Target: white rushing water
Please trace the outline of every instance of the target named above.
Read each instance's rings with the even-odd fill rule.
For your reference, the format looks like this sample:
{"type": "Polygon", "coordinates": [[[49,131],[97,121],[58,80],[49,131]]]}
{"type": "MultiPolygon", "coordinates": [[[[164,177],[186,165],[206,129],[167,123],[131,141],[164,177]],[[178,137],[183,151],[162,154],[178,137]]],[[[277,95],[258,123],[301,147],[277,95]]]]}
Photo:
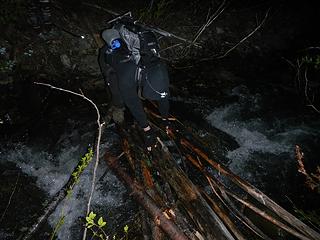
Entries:
{"type": "Polygon", "coordinates": [[[262,171],[268,171],[266,164],[276,166],[284,166],[287,164],[295,164],[294,153],[295,145],[307,139],[312,139],[320,136],[320,129],[303,123],[291,123],[286,119],[274,117],[272,119],[256,114],[261,108],[261,96],[258,94],[254,95],[250,95],[244,86],[236,88],[231,93],[239,97],[239,101],[213,110],[213,112],[206,117],[207,121],[217,128],[233,136],[241,147],[227,153],[227,158],[231,159],[229,167],[235,173],[251,181],[251,173],[248,169],[249,161],[254,161],[262,169],[260,174],[266,174],[262,171]],[[269,157],[265,160],[261,160],[261,155],[268,156],[282,156],[281,158],[269,157]],[[277,162],[272,163],[272,161],[281,161],[277,162]]]}
{"type": "MultiPolygon", "coordinates": [[[[45,151],[40,151],[38,146],[36,150],[31,146],[27,146],[23,144],[16,144],[8,150],[2,150],[4,151],[0,160],[2,163],[6,161],[14,163],[20,168],[22,172],[32,177],[35,177],[37,186],[48,194],[48,199],[55,195],[67,182],[73,170],[84,153],[85,145],[78,144],[74,145],[70,142],[74,135],[80,134],[76,131],[63,135],[59,141],[59,148],[55,151],[54,155],[45,151]]],[[[78,219],[85,216],[88,199],[91,187],[93,168],[95,159],[93,159],[87,169],[83,172],[70,197],[61,202],[53,214],[49,218],[49,222],[54,230],[61,216],[65,216],[64,223],[58,231],[58,239],[65,240],[79,239],[83,231],[83,223],[78,219]]],[[[118,180],[107,168],[105,162],[101,159],[97,172],[97,181],[92,202],[93,209],[98,209],[104,218],[108,220],[108,215],[109,211],[115,209],[114,211],[122,207],[126,204],[126,200],[123,195],[126,191],[124,186],[118,180]]],[[[101,149],[107,148],[111,142],[106,142],[101,145],[101,149]]],[[[102,150],[101,156],[104,156],[102,150]]],[[[2,233],[3,237],[6,234],[2,233]]]]}

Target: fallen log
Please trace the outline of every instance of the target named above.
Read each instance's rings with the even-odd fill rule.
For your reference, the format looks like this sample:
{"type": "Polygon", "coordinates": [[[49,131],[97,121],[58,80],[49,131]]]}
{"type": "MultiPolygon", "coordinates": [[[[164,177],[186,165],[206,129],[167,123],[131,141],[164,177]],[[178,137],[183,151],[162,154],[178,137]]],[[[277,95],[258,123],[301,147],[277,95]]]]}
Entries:
{"type": "Polygon", "coordinates": [[[235,239],[231,233],[218,216],[212,209],[201,195],[197,188],[179,167],[175,163],[168,152],[161,150],[153,151],[155,158],[154,162],[157,164],[157,168],[161,175],[171,186],[174,190],[183,206],[198,227],[198,228],[202,235],[206,237],[206,239],[235,239]]]}
{"type": "MultiPolygon", "coordinates": [[[[233,173],[222,165],[211,159],[207,153],[200,147],[203,145],[198,139],[196,135],[193,139],[194,134],[187,130],[180,121],[175,121],[179,127],[175,126],[169,131],[167,131],[167,134],[172,141],[174,141],[177,146],[179,154],[186,156],[191,153],[197,157],[197,159],[205,160],[208,166],[212,167],[218,171],[218,173],[223,175],[237,185],[244,191],[250,195],[273,213],[277,215],[280,219],[284,220],[286,224],[276,224],[277,220],[271,217],[269,221],[280,227],[288,232],[303,239],[306,237],[310,239],[320,239],[320,234],[318,233],[288,212],[263,193],[250,184],[233,173]],[[188,139],[183,135],[187,132],[188,139]],[[196,140],[194,145],[191,140],[196,140]]],[[[147,108],[147,112],[154,123],[157,123],[161,126],[155,125],[164,132],[165,130],[161,124],[161,118],[155,111],[155,104],[148,104],[152,108],[147,108]]],[[[246,225],[256,232],[259,236],[265,235],[249,221],[244,218],[246,225]]],[[[220,193],[229,201],[228,204],[230,204],[230,199],[226,197],[225,193],[220,193]]],[[[199,169],[203,169],[202,165],[199,169]]],[[[256,206],[250,205],[254,208],[256,206]]],[[[241,215],[237,214],[239,218],[241,215]]],[[[257,213],[260,211],[254,211],[257,213]]],[[[262,212],[260,212],[263,216],[262,212]]]]}
{"type": "MultiPolygon", "coordinates": [[[[126,152],[126,156],[129,163],[133,161],[135,166],[136,166],[136,170],[140,167],[140,173],[138,171],[134,171],[137,178],[141,178],[141,181],[144,182],[145,191],[152,199],[156,204],[156,205],[161,207],[161,209],[165,209],[164,212],[167,216],[169,218],[173,221],[187,234],[189,238],[197,240],[200,239],[204,239],[198,231],[194,230],[195,226],[191,226],[185,215],[180,210],[177,206],[177,203],[175,199],[174,193],[171,189],[166,179],[161,179],[154,167],[150,154],[146,154],[145,150],[141,146],[145,145],[144,144],[142,136],[139,131],[135,128],[130,129],[130,133],[119,127],[119,133],[122,137],[122,141],[123,151],[126,152]]],[[[154,224],[150,223],[152,230],[154,230],[154,224]]]]}
{"type": "Polygon", "coordinates": [[[239,177],[223,166],[215,161],[209,158],[207,154],[202,151],[202,150],[195,146],[186,139],[180,139],[180,143],[188,149],[192,150],[194,152],[203,159],[211,166],[216,169],[219,173],[225,175],[230,180],[236,184],[248,193],[258,201],[262,204],[267,207],[293,227],[307,237],[316,240],[320,239],[320,234],[315,231],[311,228],[298,219],[290,213],[281,207],[266,195],[256,188],[244,180],[239,177]]]}
{"type": "MultiPolygon", "coordinates": [[[[249,230],[259,237],[266,240],[271,240],[268,236],[263,233],[258,227],[253,224],[249,218],[248,218],[238,210],[233,202],[227,197],[225,193],[221,188],[216,182],[216,181],[205,168],[201,165],[191,156],[187,154],[186,159],[190,161],[192,165],[196,167],[203,175],[205,175],[208,180],[209,184],[214,192],[218,195],[217,191],[218,189],[221,193],[222,194],[218,196],[222,198],[222,200],[221,201],[237,219],[243,223],[249,230]]],[[[210,202],[213,199],[209,199],[210,202]]]]}
{"type": "MultiPolygon", "coordinates": [[[[198,239],[246,239],[247,236],[243,234],[241,226],[232,224],[232,214],[252,232],[260,238],[265,239],[270,239],[268,236],[252,223],[250,219],[238,210],[235,203],[245,206],[264,219],[272,223],[278,228],[283,229],[287,232],[303,240],[310,239],[318,239],[318,233],[313,230],[278,205],[261,192],[220,164],[216,162],[201,148],[202,144],[197,137],[193,138],[193,133],[185,128],[182,123],[179,127],[167,130],[161,125],[161,121],[155,113],[151,117],[153,126],[161,130],[160,132],[164,137],[168,135],[170,140],[174,142],[177,153],[181,158],[184,165],[189,154],[196,157],[197,160],[193,160],[193,165],[203,173],[203,177],[207,179],[215,195],[210,196],[204,192],[198,190],[202,188],[195,185],[181,169],[171,154],[165,146],[161,149],[156,149],[152,151],[152,164],[151,168],[156,169],[160,174],[160,180],[169,183],[177,200],[175,201],[179,209],[184,209],[187,217],[195,225],[193,235],[198,239]],[[263,205],[259,207],[254,204],[239,197],[233,193],[224,189],[224,185],[220,186],[221,182],[217,180],[211,172],[205,172],[209,168],[214,169],[240,187],[243,191],[251,196],[263,205]],[[222,210],[225,206],[229,211],[225,212],[222,210]],[[261,210],[261,207],[267,209],[267,211],[261,210]],[[186,138],[183,134],[187,132],[186,138]],[[277,217],[272,216],[274,213],[277,217]]],[[[140,133],[135,129],[130,129],[131,140],[129,137],[130,147],[136,152],[140,151],[141,155],[136,155],[131,157],[131,161],[136,161],[134,165],[141,165],[149,156],[142,155],[145,150],[141,147],[142,141],[137,139],[140,133]]],[[[158,180],[151,184],[151,174],[149,170],[143,174],[151,189],[158,180]]],[[[153,111],[146,111],[150,114],[153,111]]]]}
{"type": "MultiPolygon", "coordinates": [[[[226,193],[239,202],[253,211],[260,216],[278,227],[295,236],[299,238],[304,240],[309,239],[304,235],[300,233],[294,229],[284,224],[280,221],[276,219],[266,212],[261,210],[257,207],[256,207],[252,204],[244,200],[235,194],[226,189],[225,188],[220,182],[220,184],[216,183],[211,176],[208,175],[210,174],[203,169],[202,170],[207,177],[210,181],[211,184],[213,184],[213,187],[223,193],[226,193]]],[[[264,239],[268,239],[268,237],[263,234],[260,230],[255,227],[253,230],[257,230],[258,236],[264,237],[262,238],[264,239]]],[[[198,163],[197,167],[199,168],[200,166],[198,163]]],[[[229,200],[228,203],[231,205],[229,200]]],[[[208,200],[212,201],[210,198],[208,200]]],[[[216,210],[219,211],[219,208],[216,210]]],[[[252,227],[252,224],[249,225],[252,227]]],[[[220,195],[224,196],[224,194],[220,195]]],[[[215,204],[214,201],[213,204],[215,204]]]]}
{"type": "Polygon", "coordinates": [[[124,181],[129,188],[131,192],[131,196],[132,196],[144,207],[154,220],[159,226],[171,239],[176,240],[187,240],[189,239],[173,222],[166,218],[162,211],[155,205],[153,201],[143,189],[143,187],[136,181],[131,178],[117,163],[117,158],[111,155],[105,154],[105,159],[108,165],[116,174],[122,181],[124,181]]]}

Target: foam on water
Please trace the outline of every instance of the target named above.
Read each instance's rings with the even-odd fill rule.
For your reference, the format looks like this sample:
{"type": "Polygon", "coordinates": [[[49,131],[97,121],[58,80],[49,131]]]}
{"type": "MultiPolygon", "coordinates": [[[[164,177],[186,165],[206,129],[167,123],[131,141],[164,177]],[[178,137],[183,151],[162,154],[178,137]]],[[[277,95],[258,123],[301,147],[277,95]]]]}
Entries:
{"type": "MultiPolygon", "coordinates": [[[[9,150],[1,150],[6,153],[0,157],[1,162],[7,161],[15,163],[25,174],[36,178],[37,186],[49,194],[49,199],[65,185],[69,178],[73,170],[84,153],[85,146],[78,145],[74,146],[67,144],[67,140],[64,140],[64,143],[61,143],[61,147],[54,155],[48,152],[35,150],[31,147],[23,144],[17,144],[9,150]]],[[[64,223],[59,230],[58,234],[58,238],[62,240],[71,239],[79,239],[83,231],[82,224],[78,219],[85,216],[86,210],[91,185],[93,169],[95,157],[85,171],[83,172],[70,197],[61,202],[53,214],[49,218],[49,222],[53,229],[54,229],[61,216],[65,216],[64,223]]],[[[97,172],[97,180],[94,195],[92,201],[92,207],[95,209],[104,209],[107,215],[107,209],[118,208],[125,204],[123,196],[126,190],[122,183],[107,169],[106,165],[101,159],[97,172]]],[[[111,142],[107,142],[101,145],[101,150],[110,146],[111,142]]],[[[105,215],[102,217],[106,218],[109,217],[105,215]]],[[[101,156],[104,155],[102,150],[101,156]]],[[[63,136],[67,139],[69,137],[63,136]]],[[[71,133],[70,139],[73,133],[71,133]]]]}
{"type": "Polygon", "coordinates": [[[282,160],[285,161],[288,159],[294,159],[294,149],[295,145],[300,139],[307,138],[312,138],[319,135],[320,130],[303,124],[293,125],[287,124],[286,119],[276,119],[276,117],[272,123],[269,119],[263,119],[263,117],[257,117],[257,115],[247,116],[246,112],[251,113],[257,111],[261,108],[260,103],[261,99],[261,95],[250,95],[246,91],[245,94],[236,89],[231,94],[239,96],[239,102],[215,109],[206,118],[213,126],[233,136],[241,147],[227,153],[227,156],[231,161],[229,168],[234,172],[241,176],[245,176],[250,179],[250,173],[244,168],[246,161],[251,160],[257,154],[284,155],[289,157],[282,160]]]}

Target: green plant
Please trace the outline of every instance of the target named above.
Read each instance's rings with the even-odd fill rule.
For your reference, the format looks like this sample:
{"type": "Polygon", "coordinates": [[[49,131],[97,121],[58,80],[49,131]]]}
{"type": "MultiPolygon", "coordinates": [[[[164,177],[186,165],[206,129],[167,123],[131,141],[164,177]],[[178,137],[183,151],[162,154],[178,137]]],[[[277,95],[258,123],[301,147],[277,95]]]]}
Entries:
{"type": "Polygon", "coordinates": [[[73,188],[74,188],[75,184],[77,184],[80,178],[81,173],[83,172],[91,161],[94,153],[92,148],[89,148],[87,153],[82,157],[77,166],[73,172],[71,176],[72,176],[72,180],[70,185],[67,191],[67,195],[70,196],[71,193],[73,188]]]}
{"type": "MultiPolygon", "coordinates": [[[[72,191],[74,187],[79,181],[81,173],[82,173],[91,161],[94,153],[92,148],[88,148],[87,154],[86,152],[84,156],[83,156],[74,170],[71,175],[71,179],[69,180],[69,184],[67,190],[66,189],[67,197],[70,198],[72,191]]],[[[65,215],[64,216],[64,211],[65,205],[64,205],[61,212],[59,220],[56,225],[52,234],[50,240],[52,240],[59,230],[64,223],[65,215]]]]}
{"type": "Polygon", "coordinates": [[[56,225],[52,234],[51,235],[50,240],[53,240],[56,234],[64,223],[65,219],[65,217],[62,213],[61,215],[62,215],[59,219],[58,223],[56,225]]]}
{"type": "MultiPolygon", "coordinates": [[[[86,228],[92,231],[93,237],[95,237],[102,240],[106,240],[110,238],[109,237],[105,231],[104,228],[106,227],[106,223],[101,216],[98,220],[97,222],[96,219],[96,215],[94,212],[90,212],[88,216],[86,218],[86,228]]],[[[123,229],[125,235],[125,239],[128,239],[128,232],[129,228],[128,225],[125,225],[123,229]]],[[[116,240],[116,235],[113,235],[112,239],[115,240],[116,240]]]]}
{"type": "Polygon", "coordinates": [[[306,106],[311,107],[315,112],[320,113],[320,97],[319,93],[320,89],[319,85],[320,63],[320,52],[319,54],[320,47],[309,47],[303,51],[303,54],[295,59],[295,62],[288,60],[287,61],[295,71],[295,86],[298,94],[303,96],[306,106]]]}
{"type": "Polygon", "coordinates": [[[307,65],[316,69],[317,70],[319,70],[320,68],[320,55],[318,54],[314,56],[312,56],[306,55],[301,58],[301,63],[307,65]]]}

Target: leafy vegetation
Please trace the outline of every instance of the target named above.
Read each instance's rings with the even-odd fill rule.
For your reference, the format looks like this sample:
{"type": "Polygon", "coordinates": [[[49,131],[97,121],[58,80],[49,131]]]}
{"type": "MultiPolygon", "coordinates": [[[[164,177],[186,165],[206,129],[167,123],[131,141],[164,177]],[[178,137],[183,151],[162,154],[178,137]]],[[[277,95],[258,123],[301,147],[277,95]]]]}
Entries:
{"type": "Polygon", "coordinates": [[[320,47],[310,47],[303,51],[303,55],[296,57],[295,62],[288,61],[288,62],[294,70],[295,74],[295,85],[297,92],[301,95],[305,102],[307,106],[312,108],[315,112],[320,113],[320,84],[319,80],[320,72],[320,47]]]}
{"type": "MultiPolygon", "coordinates": [[[[70,197],[73,189],[74,187],[79,181],[81,173],[84,171],[91,161],[94,153],[92,148],[88,148],[88,150],[86,154],[82,157],[77,166],[74,170],[71,176],[70,184],[68,185],[67,192],[67,197],[70,197]]],[[[55,227],[51,236],[50,240],[54,239],[54,238],[61,227],[64,223],[65,218],[64,211],[64,206],[63,208],[60,215],[61,215],[55,227]]]]}
{"type": "Polygon", "coordinates": [[[320,55],[318,54],[319,55],[312,56],[306,55],[301,58],[301,63],[309,66],[314,68],[318,70],[320,69],[320,55]]]}
{"type": "MultiPolygon", "coordinates": [[[[86,228],[90,230],[95,238],[103,240],[106,240],[110,238],[104,229],[105,228],[107,223],[104,221],[102,217],[99,218],[97,222],[96,218],[96,214],[94,212],[90,212],[90,213],[86,218],[86,228]]],[[[128,225],[125,225],[123,229],[124,233],[124,238],[127,239],[128,239],[128,231],[129,229],[128,225]]],[[[112,239],[115,240],[117,239],[116,235],[113,235],[112,239]]]]}

